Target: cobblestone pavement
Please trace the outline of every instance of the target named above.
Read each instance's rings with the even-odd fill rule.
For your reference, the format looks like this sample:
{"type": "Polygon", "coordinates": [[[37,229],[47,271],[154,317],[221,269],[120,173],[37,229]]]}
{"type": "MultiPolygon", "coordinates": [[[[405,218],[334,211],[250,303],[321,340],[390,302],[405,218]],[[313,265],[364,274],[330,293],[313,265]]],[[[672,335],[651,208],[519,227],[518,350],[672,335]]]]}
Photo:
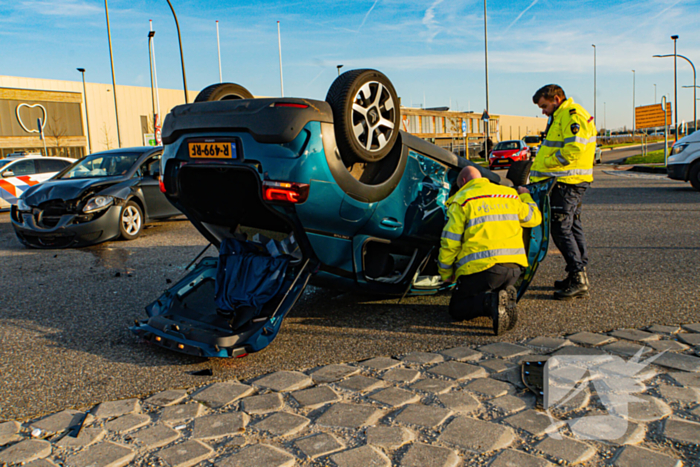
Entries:
{"type": "Polygon", "coordinates": [[[22,423],[9,421],[0,424],[0,464],[42,466],[62,465],[75,467],[136,465],[281,467],[294,466],[378,467],[396,465],[411,467],[444,467],[467,466],[518,467],[564,465],[656,467],[700,464],[700,323],[680,327],[655,325],[643,330],[623,329],[607,333],[580,332],[560,338],[540,337],[516,343],[495,342],[475,348],[457,347],[434,353],[416,352],[398,356],[381,356],[354,363],[334,364],[302,371],[280,371],[245,381],[225,381],[187,390],[169,390],[141,398],[104,402],[90,408],[77,438],[65,433],[85,416],[85,412],[71,409],[22,423]],[[531,373],[542,367],[537,362],[554,356],[563,361],[573,357],[595,359],[609,376],[601,381],[595,372],[578,371],[576,366],[549,366],[548,411],[522,383],[521,370],[531,373]],[[569,391],[577,381],[581,392],[569,391]]]}

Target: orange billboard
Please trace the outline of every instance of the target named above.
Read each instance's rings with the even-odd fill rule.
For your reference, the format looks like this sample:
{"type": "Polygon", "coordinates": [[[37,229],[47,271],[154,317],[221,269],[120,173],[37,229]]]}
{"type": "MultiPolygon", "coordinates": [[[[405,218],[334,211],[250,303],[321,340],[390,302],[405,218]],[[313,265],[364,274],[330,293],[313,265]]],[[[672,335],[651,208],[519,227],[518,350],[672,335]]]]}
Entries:
{"type": "Polygon", "coordinates": [[[671,104],[667,102],[666,109],[666,123],[664,121],[664,112],[661,104],[650,105],[637,107],[635,109],[635,129],[641,129],[657,127],[662,127],[667,123],[670,127],[672,123],[671,104]]]}

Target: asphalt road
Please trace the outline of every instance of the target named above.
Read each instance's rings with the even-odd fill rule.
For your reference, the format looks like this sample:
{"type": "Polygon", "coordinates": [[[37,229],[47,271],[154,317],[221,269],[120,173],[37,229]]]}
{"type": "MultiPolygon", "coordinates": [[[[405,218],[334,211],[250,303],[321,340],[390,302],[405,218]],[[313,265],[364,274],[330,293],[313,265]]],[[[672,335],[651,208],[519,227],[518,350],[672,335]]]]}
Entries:
{"type": "MultiPolygon", "coordinates": [[[[158,296],[170,280],[174,282],[206,243],[187,221],[164,222],[147,229],[142,237],[132,242],[112,242],[95,247],[76,250],[45,251],[24,249],[14,237],[7,213],[0,214],[0,246],[2,295],[0,310],[0,373],[3,385],[0,395],[0,419],[29,418],[71,407],[88,407],[98,402],[152,393],[166,388],[189,387],[225,379],[245,379],[279,369],[303,369],[336,362],[356,361],[370,357],[493,342],[490,320],[483,318],[468,322],[450,323],[447,309],[448,295],[405,299],[402,303],[312,287],[286,320],[278,339],[263,352],[234,360],[196,358],[173,353],[141,343],[127,329],[134,319],[145,317],[143,307],[158,296]],[[211,367],[214,376],[193,376],[190,372],[211,367]]],[[[540,268],[529,292],[521,302],[519,326],[499,340],[514,341],[540,335],[555,336],[584,330],[601,331],[627,327],[639,328],[655,323],[667,325],[700,321],[699,289],[700,255],[700,194],[684,183],[653,176],[609,175],[610,167],[600,166],[595,169],[596,182],[586,196],[583,219],[590,245],[592,297],[571,302],[553,301],[551,283],[563,276],[563,258],[553,248],[540,268]]]]}
{"type": "MultiPolygon", "coordinates": [[[[602,152],[602,160],[604,164],[618,163],[622,163],[625,158],[641,154],[642,150],[642,146],[631,146],[629,147],[623,147],[602,152]]],[[[646,147],[649,152],[663,149],[664,143],[651,143],[646,147]]],[[[669,149],[673,141],[674,140],[669,140],[669,149]]]]}

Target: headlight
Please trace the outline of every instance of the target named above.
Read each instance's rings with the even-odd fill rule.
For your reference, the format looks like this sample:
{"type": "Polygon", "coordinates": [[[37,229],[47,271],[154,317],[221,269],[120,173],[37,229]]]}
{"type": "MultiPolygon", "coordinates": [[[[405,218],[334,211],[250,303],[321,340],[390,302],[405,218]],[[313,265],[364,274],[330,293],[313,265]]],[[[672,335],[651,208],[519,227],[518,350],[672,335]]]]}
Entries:
{"type": "Polygon", "coordinates": [[[83,213],[89,213],[97,211],[104,209],[108,207],[114,203],[114,198],[110,196],[97,196],[90,199],[86,204],[83,209],[83,213]]]}
{"type": "Polygon", "coordinates": [[[682,144],[674,145],[670,153],[671,156],[676,155],[682,152],[688,145],[689,144],[686,143],[682,144]]]}
{"type": "Polygon", "coordinates": [[[20,211],[30,211],[31,209],[26,203],[23,199],[20,198],[17,202],[17,209],[20,211]]]}

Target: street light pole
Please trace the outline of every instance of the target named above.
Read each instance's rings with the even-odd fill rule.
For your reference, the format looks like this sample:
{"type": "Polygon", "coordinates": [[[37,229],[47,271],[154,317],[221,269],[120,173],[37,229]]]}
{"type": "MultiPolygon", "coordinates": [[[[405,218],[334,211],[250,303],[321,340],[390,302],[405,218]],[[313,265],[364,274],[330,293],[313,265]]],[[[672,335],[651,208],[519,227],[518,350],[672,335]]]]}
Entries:
{"type": "Polygon", "coordinates": [[[280,71],[281,93],[281,97],[284,97],[283,80],[282,56],[281,51],[281,40],[280,25],[280,21],[277,21],[278,37],[278,43],[279,59],[280,71]]]}
{"type": "Polygon", "coordinates": [[[341,64],[336,66],[337,68],[338,76],[340,76],[340,70],[344,65],[341,64]]]}
{"type": "Polygon", "coordinates": [[[150,67],[151,88],[152,100],[153,123],[154,127],[154,138],[155,136],[155,130],[157,115],[155,105],[154,78],[153,73],[153,65],[152,44],[152,40],[156,32],[151,30],[148,34],[149,61],[150,67]]]}
{"type": "MultiPolygon", "coordinates": [[[[489,89],[488,66],[488,46],[487,23],[487,0],[484,0],[484,27],[485,49],[485,80],[486,102],[486,114],[489,115],[489,89]]],[[[488,161],[488,142],[490,138],[490,123],[488,119],[486,121],[484,148],[485,159],[488,161]]]]}
{"type": "Polygon", "coordinates": [[[219,26],[219,22],[220,21],[216,20],[217,41],[218,60],[219,68],[219,73],[220,83],[222,83],[222,69],[221,62],[220,45],[219,26]]]}
{"type": "Polygon", "coordinates": [[[170,0],[166,0],[170,8],[174,18],[176,25],[178,37],[179,46],[181,58],[181,64],[183,77],[184,95],[186,104],[189,103],[188,99],[188,95],[186,77],[184,58],[180,31],[179,24],[176,14],[170,0]]]}
{"type": "Polygon", "coordinates": [[[89,120],[87,106],[86,88],[85,81],[85,77],[84,75],[86,70],[83,68],[76,68],[82,75],[83,89],[83,93],[85,109],[86,122],[87,126],[86,133],[88,145],[88,154],[91,154],[91,144],[89,132],[89,120]]]}
{"type": "Polygon", "coordinates": [[[678,139],[678,114],[677,91],[677,50],[676,46],[677,44],[678,34],[670,37],[674,42],[674,108],[674,136],[676,142],[678,139]]]}
{"type": "MultiPolygon", "coordinates": [[[[693,83],[694,91],[694,122],[697,122],[697,117],[696,110],[697,106],[696,91],[697,86],[696,85],[696,69],[692,61],[686,57],[682,55],[673,53],[673,55],[668,54],[666,55],[655,55],[652,57],[659,58],[670,57],[674,57],[674,61],[677,56],[685,60],[690,64],[693,71],[693,83]]],[[[674,83],[675,81],[675,62],[674,64],[674,83]]],[[[677,107],[676,109],[676,119],[677,117],[677,107]]]]}
{"type": "Polygon", "coordinates": [[[113,57],[111,37],[111,33],[108,8],[108,4],[107,0],[105,0],[106,21],[107,25],[108,38],[110,58],[112,76],[113,86],[113,93],[115,108],[116,125],[117,131],[118,145],[121,149],[121,143],[119,123],[118,113],[117,98],[113,57]]]}
{"type": "Polygon", "coordinates": [[[633,117],[632,130],[633,136],[636,126],[636,117],[635,113],[636,107],[635,95],[636,87],[636,74],[635,70],[632,70],[633,76],[633,117]]]}
{"type": "Polygon", "coordinates": [[[655,97],[654,104],[656,104],[657,98],[657,93],[656,95],[657,88],[657,84],[654,84],[654,89],[655,95],[654,93],[655,97]]]}
{"type": "Polygon", "coordinates": [[[595,44],[591,44],[594,49],[594,123],[597,129],[597,121],[596,102],[596,97],[597,99],[596,90],[596,59],[597,49],[595,44]]]}

